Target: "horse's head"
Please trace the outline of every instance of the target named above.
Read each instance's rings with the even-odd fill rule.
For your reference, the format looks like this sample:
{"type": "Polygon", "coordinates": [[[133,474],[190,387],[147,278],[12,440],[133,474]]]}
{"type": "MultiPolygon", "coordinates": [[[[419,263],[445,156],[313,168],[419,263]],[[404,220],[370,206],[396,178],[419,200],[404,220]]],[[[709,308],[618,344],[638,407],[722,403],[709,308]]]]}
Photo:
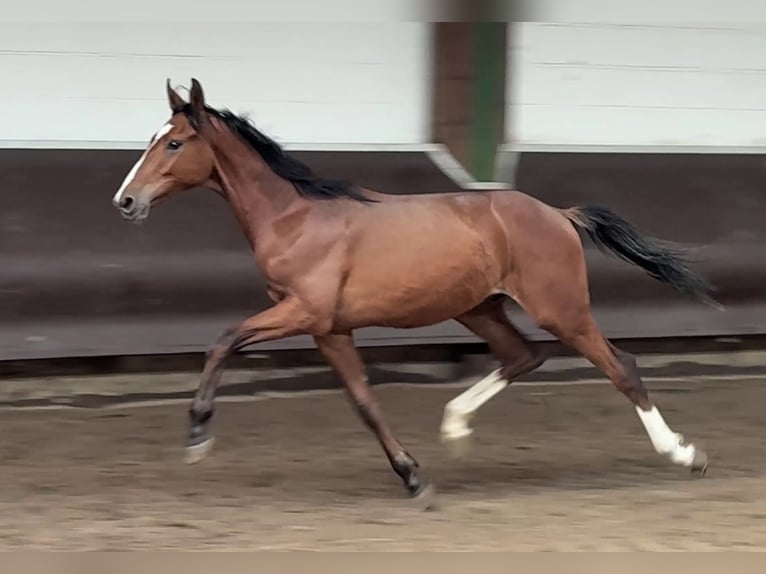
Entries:
{"type": "Polygon", "coordinates": [[[148,216],[151,206],[174,193],[205,184],[212,177],[214,166],[213,150],[201,136],[199,130],[206,117],[204,96],[200,83],[193,78],[188,104],[167,82],[167,94],[172,114],[170,120],[157,131],[113,198],[113,204],[125,218],[138,223],[148,216]]]}

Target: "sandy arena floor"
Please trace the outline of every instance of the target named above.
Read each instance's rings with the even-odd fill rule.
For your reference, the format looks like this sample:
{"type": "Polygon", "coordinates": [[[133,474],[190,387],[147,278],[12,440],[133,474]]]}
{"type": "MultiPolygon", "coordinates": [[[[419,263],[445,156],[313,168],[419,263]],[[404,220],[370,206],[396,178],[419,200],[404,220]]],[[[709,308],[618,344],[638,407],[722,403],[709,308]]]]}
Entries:
{"type": "Polygon", "coordinates": [[[437,435],[443,404],[460,389],[389,386],[376,389],[398,437],[436,480],[439,507],[424,513],[408,499],[377,444],[338,391],[248,402],[220,402],[214,425],[218,442],[211,458],[192,468],[182,463],[187,403],[88,410],[2,410],[0,426],[0,550],[16,549],[357,550],[766,550],[766,387],[754,380],[649,385],[671,426],[708,449],[712,466],[703,480],[656,457],[630,404],[607,384],[515,386],[497,397],[476,418],[475,449],[461,461],[450,460],[437,435]]]}

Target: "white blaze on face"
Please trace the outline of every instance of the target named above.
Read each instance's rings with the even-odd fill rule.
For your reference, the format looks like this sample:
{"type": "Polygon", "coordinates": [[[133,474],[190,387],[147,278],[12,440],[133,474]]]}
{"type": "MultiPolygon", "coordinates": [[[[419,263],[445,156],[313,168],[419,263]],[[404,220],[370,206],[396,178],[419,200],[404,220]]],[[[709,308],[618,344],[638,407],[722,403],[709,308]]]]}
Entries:
{"type": "Polygon", "coordinates": [[[169,123],[163,126],[155,135],[149,145],[139,159],[131,169],[125,178],[122,184],[114,196],[112,201],[116,204],[119,204],[122,199],[123,193],[133,180],[151,150],[154,146],[162,137],[173,129],[173,125],[169,123]]]}

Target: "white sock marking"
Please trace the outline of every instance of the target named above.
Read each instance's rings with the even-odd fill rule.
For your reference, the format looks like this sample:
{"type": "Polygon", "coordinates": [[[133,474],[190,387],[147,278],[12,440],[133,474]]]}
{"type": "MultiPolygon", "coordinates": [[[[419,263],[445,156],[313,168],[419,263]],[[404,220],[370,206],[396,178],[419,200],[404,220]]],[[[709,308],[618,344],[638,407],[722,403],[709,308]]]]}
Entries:
{"type": "Polygon", "coordinates": [[[121,200],[124,192],[133,180],[152,148],[159,139],[173,129],[173,125],[169,123],[163,126],[155,135],[146,149],[139,159],[131,169],[123,181],[120,187],[113,198],[113,203],[118,204],[121,200]]]}
{"type": "Polygon", "coordinates": [[[695,456],[695,447],[691,444],[685,445],[681,435],[671,430],[664,420],[660,412],[655,406],[650,411],[644,411],[638,407],[635,408],[657,453],[668,457],[673,462],[685,466],[692,466],[695,456]]]}
{"type": "Polygon", "coordinates": [[[462,393],[450,401],[445,407],[440,430],[443,438],[449,440],[453,440],[470,435],[473,430],[468,426],[468,422],[478,408],[506,387],[509,383],[500,375],[500,369],[497,369],[462,393]]]}

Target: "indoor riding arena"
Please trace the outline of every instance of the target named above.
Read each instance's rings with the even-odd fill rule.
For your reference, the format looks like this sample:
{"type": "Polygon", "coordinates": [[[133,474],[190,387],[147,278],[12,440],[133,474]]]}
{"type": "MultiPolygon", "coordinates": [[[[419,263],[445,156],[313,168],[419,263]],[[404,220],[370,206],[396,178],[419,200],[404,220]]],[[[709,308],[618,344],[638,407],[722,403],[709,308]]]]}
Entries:
{"type": "MultiPolygon", "coordinates": [[[[766,544],[766,487],[763,480],[766,452],[762,438],[764,390],[758,375],[681,377],[647,382],[671,423],[709,451],[710,467],[703,479],[656,456],[628,402],[602,380],[584,379],[574,383],[537,381],[510,388],[485,407],[475,420],[471,450],[455,459],[439,440],[439,421],[444,404],[460,390],[454,385],[428,384],[410,373],[408,383],[375,387],[392,427],[436,484],[431,510],[408,497],[375,441],[338,390],[291,392],[248,391],[246,372],[230,375],[238,394],[223,397],[216,412],[216,448],[201,464],[189,466],[182,461],[187,401],[152,398],[151,386],[164,389],[164,398],[197,383],[192,374],[118,376],[90,381],[108,392],[125,384],[146,394],[128,400],[96,396],[70,379],[58,381],[81,400],[80,409],[48,398],[46,409],[3,408],[5,440],[0,449],[4,478],[0,546],[4,549],[118,550],[123,549],[268,550],[678,551],[759,550],[766,544]]],[[[32,379],[27,386],[44,387],[45,379],[32,379]]],[[[311,375],[329,384],[329,376],[311,375]]]]}
{"type": "MultiPolygon", "coordinates": [[[[759,25],[643,25],[534,22],[181,23],[142,22],[0,24],[0,73],[10,78],[25,70],[30,79],[6,88],[0,141],[0,410],[0,550],[613,551],[766,551],[766,296],[765,157],[766,27],[759,25]],[[593,317],[612,345],[633,356],[650,396],[681,441],[707,453],[709,465],[700,473],[655,452],[651,427],[606,375],[535,322],[508,295],[507,318],[549,359],[486,401],[470,420],[470,439],[450,442],[440,431],[446,405],[499,366],[487,343],[453,319],[406,330],[373,324],[353,332],[380,410],[361,400],[356,407],[308,334],[290,335],[245,347],[226,362],[208,427],[216,443],[196,465],[185,460],[193,400],[229,328],[271,307],[275,291],[223,196],[197,185],[156,206],[143,226],[132,225],[121,216],[115,193],[128,186],[169,124],[168,86],[187,98],[192,77],[201,81],[209,104],[246,114],[289,155],[324,177],[346,179],[391,195],[520,191],[556,207],[603,205],[642,232],[685,249],[692,270],[715,286],[716,307],[687,298],[625,261],[601,251],[582,233],[593,317]],[[433,487],[411,497],[372,431],[379,432],[379,415],[433,487]]],[[[392,246],[378,245],[379,265],[398,257],[392,246]]]]}

